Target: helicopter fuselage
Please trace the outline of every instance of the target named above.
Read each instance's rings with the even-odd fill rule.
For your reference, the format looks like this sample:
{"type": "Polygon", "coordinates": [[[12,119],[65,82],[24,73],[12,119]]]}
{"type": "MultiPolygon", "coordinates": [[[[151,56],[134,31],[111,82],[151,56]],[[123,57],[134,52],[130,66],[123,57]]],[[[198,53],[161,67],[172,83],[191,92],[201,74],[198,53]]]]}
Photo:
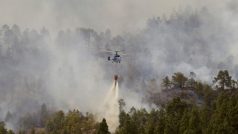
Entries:
{"type": "Polygon", "coordinates": [[[121,62],[121,56],[119,54],[116,54],[111,58],[112,57],[108,57],[109,62],[111,59],[112,62],[119,63],[121,62]]]}

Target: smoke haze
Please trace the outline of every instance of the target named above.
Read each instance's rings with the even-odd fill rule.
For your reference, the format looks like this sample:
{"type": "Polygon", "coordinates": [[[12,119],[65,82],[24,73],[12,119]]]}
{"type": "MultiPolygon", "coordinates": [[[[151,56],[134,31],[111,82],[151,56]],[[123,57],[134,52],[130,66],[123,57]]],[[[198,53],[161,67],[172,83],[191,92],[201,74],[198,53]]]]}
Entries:
{"type": "Polygon", "coordinates": [[[119,98],[119,87],[118,82],[114,80],[112,86],[105,96],[105,100],[104,98],[102,105],[100,106],[98,114],[99,120],[103,120],[101,119],[106,117],[110,132],[115,132],[115,131],[119,124],[119,102],[118,104],[119,98]]]}
{"type": "Polygon", "coordinates": [[[92,0],[66,0],[68,1],[60,0],[43,0],[39,1],[25,0],[0,0],[0,24],[17,24],[24,28],[35,28],[39,29],[45,27],[56,32],[63,29],[81,27],[89,27],[94,29],[97,31],[103,31],[109,27],[113,32],[115,34],[126,32],[135,32],[142,28],[146,27],[146,20],[149,18],[166,15],[170,14],[177,10],[183,9],[187,7],[198,8],[208,5],[209,8],[215,5],[217,8],[217,3],[224,3],[224,1],[220,2],[217,2],[217,0],[192,0],[165,0],[167,1],[159,0],[119,0],[121,1],[113,0],[102,0],[98,1],[92,0]]]}
{"type": "Polygon", "coordinates": [[[118,74],[120,79],[119,82],[120,87],[119,96],[125,100],[128,106],[143,107],[147,106],[142,98],[146,97],[147,90],[150,90],[149,85],[153,78],[159,86],[160,79],[175,72],[180,71],[187,74],[192,71],[197,74],[197,79],[211,83],[210,79],[216,74],[219,69],[228,69],[234,77],[238,78],[238,74],[236,70],[238,66],[238,45],[237,34],[238,22],[237,18],[238,4],[235,0],[219,2],[214,0],[198,2],[199,1],[180,1],[170,0],[166,2],[151,0],[147,3],[133,0],[129,1],[125,0],[119,2],[104,0],[100,2],[95,2],[91,0],[76,1],[76,0],[65,1],[61,0],[49,1],[44,0],[40,1],[34,1],[26,0],[18,1],[8,0],[10,1],[0,0],[0,24],[2,24],[0,32],[0,120],[4,120],[8,110],[13,114],[15,118],[7,123],[11,127],[17,126],[17,119],[25,113],[31,113],[37,111],[40,106],[45,102],[51,109],[61,109],[65,110],[78,108],[83,112],[87,112],[98,113],[98,103],[103,101],[108,91],[108,85],[110,85],[114,75],[118,74]],[[129,55],[122,58],[122,63],[118,66],[106,61],[108,54],[101,52],[107,49],[117,49],[124,50],[129,55]],[[91,29],[76,27],[90,27],[91,29]],[[63,30],[68,28],[72,30],[63,30]]]}

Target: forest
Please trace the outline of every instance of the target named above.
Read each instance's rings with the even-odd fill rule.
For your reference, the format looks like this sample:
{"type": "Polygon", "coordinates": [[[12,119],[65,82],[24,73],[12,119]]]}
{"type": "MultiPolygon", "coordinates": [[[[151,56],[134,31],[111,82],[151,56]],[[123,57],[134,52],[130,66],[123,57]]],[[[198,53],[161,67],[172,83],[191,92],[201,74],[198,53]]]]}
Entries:
{"type": "MultiPolygon", "coordinates": [[[[145,27],[136,33],[123,33],[115,36],[109,29],[99,32],[91,28],[63,29],[55,32],[51,32],[45,28],[38,30],[28,28],[22,29],[17,25],[2,25],[0,31],[0,134],[107,134],[111,133],[120,134],[178,134],[182,133],[191,134],[234,134],[238,133],[238,92],[237,51],[237,34],[234,27],[206,8],[197,11],[189,10],[174,13],[170,16],[156,17],[148,19],[145,27]],[[115,72],[119,75],[120,98],[118,102],[119,108],[119,122],[115,132],[110,131],[108,117],[98,118],[97,113],[100,107],[99,103],[104,99],[115,72]],[[107,61],[107,54],[101,52],[109,49],[124,50],[129,56],[123,59],[120,65],[116,67],[107,61]]],[[[105,108],[103,112],[109,110],[105,108]]]]}
{"type": "MultiPolygon", "coordinates": [[[[165,105],[158,105],[154,108],[150,110],[143,109],[137,109],[133,107],[128,111],[123,110],[126,104],[122,98],[118,102],[120,107],[119,124],[118,128],[116,130],[115,134],[183,134],[202,134],[200,133],[209,134],[233,134],[238,133],[238,91],[237,80],[234,80],[227,70],[220,70],[213,80],[213,84],[211,85],[197,81],[192,78],[187,77],[181,72],[174,73],[171,77],[165,77],[162,81],[161,86],[164,91],[174,88],[174,90],[188,91],[188,90],[192,91],[196,94],[201,102],[199,103],[189,100],[189,94],[186,92],[181,92],[178,97],[174,98],[165,105]]],[[[83,114],[78,110],[74,110],[66,112],[60,111],[49,111],[46,105],[43,104],[40,111],[34,114],[30,114],[20,119],[20,125],[19,134],[65,134],[110,134],[106,119],[98,122],[93,114],[89,113],[83,114]]],[[[12,134],[15,132],[6,129],[4,122],[1,122],[0,127],[0,134],[12,134]]],[[[12,115],[8,114],[7,118],[10,119],[12,115]]]]}

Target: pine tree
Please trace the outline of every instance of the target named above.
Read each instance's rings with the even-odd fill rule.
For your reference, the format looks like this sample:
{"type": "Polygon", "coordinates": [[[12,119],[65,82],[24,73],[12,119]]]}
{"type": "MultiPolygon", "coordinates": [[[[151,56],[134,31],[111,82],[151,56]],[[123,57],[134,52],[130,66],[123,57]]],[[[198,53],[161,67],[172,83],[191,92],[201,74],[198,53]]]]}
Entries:
{"type": "Polygon", "coordinates": [[[213,83],[216,84],[216,88],[219,90],[231,89],[232,87],[232,78],[229,74],[227,70],[220,70],[218,73],[217,77],[215,77],[213,83]]]}
{"type": "Polygon", "coordinates": [[[0,122],[0,134],[7,134],[7,129],[5,127],[5,123],[4,122],[0,122]]]}
{"type": "Polygon", "coordinates": [[[175,73],[174,74],[172,77],[172,84],[173,82],[174,86],[177,86],[181,88],[184,88],[185,84],[188,79],[189,78],[185,77],[183,73],[179,72],[175,73]]]}
{"type": "Polygon", "coordinates": [[[97,134],[110,134],[109,129],[108,131],[108,126],[105,118],[104,117],[101,123],[100,122],[99,128],[97,134]]]}
{"type": "Polygon", "coordinates": [[[171,86],[171,82],[168,76],[166,76],[162,81],[162,87],[166,89],[169,89],[171,86]]]}

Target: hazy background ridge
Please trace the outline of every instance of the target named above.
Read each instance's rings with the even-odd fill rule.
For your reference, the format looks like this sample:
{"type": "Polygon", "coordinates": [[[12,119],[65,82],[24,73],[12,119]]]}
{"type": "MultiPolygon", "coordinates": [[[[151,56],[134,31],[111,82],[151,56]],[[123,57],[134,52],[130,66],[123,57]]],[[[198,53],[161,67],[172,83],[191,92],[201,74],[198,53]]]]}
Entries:
{"type": "MultiPolygon", "coordinates": [[[[112,78],[115,73],[119,74],[120,78],[119,86],[120,86],[119,96],[125,99],[127,106],[144,107],[149,107],[143,100],[146,96],[147,91],[151,90],[149,84],[152,79],[159,85],[160,79],[175,72],[180,71],[188,75],[192,71],[197,74],[197,79],[210,83],[212,78],[219,69],[228,69],[234,77],[238,78],[237,67],[237,52],[238,48],[237,41],[237,30],[238,26],[237,15],[238,4],[235,0],[218,2],[214,0],[208,2],[204,1],[179,1],[171,0],[166,2],[151,0],[146,3],[143,1],[128,1],[124,0],[119,2],[104,0],[100,2],[95,2],[91,0],[80,1],[72,0],[66,2],[61,0],[49,1],[32,1],[28,0],[16,1],[11,0],[9,1],[0,1],[0,24],[2,24],[0,32],[0,119],[4,120],[8,110],[16,117],[8,122],[10,127],[17,126],[17,119],[27,112],[31,113],[37,111],[44,102],[53,109],[61,109],[65,110],[77,108],[84,112],[97,112],[98,107],[97,103],[103,99],[112,82],[112,78]],[[129,56],[123,57],[121,65],[116,66],[107,61],[108,54],[103,52],[106,48],[113,49],[123,49],[129,56]],[[78,27],[91,27],[89,28],[76,28],[78,27]]],[[[160,88],[158,85],[157,89],[159,92],[160,88]]]]}

